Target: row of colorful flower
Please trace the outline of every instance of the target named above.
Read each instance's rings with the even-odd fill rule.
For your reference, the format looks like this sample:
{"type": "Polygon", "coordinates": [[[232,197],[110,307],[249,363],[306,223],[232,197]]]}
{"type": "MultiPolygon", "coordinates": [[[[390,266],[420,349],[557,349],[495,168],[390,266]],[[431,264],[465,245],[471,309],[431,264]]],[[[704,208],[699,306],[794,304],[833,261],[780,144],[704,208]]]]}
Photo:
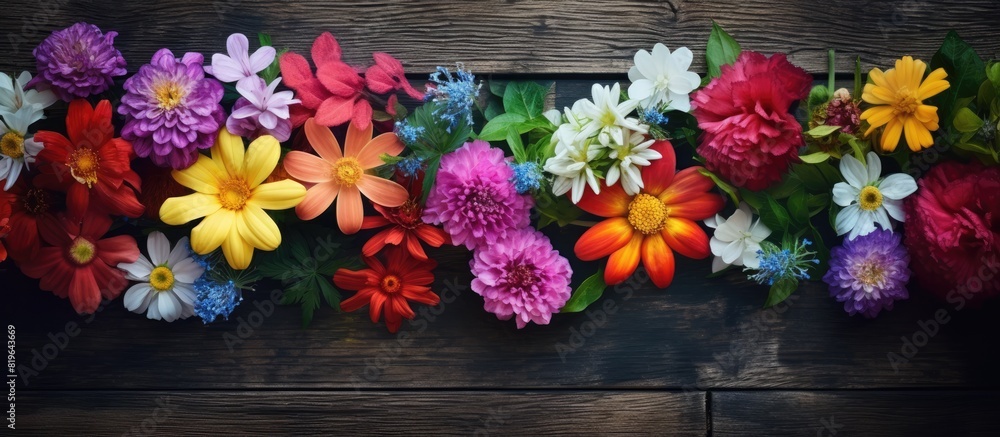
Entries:
{"type": "Polygon", "coordinates": [[[124,124],[116,139],[111,101],[99,99],[125,71],[126,62],[112,44],[116,34],[82,23],[54,32],[35,51],[37,75],[0,76],[0,178],[5,179],[0,208],[0,259],[9,255],[23,272],[85,314],[125,291],[124,307],[168,322],[198,314],[206,323],[229,314],[258,279],[289,280],[274,251],[283,246],[301,264],[285,301],[302,303],[306,321],[322,299],[349,312],[368,305],[373,323],[383,316],[390,332],[415,315],[409,302],[434,305],[440,301],[431,288],[435,265],[422,246],[463,245],[472,251],[473,290],[483,297],[485,309],[524,328],[527,323],[548,324],[554,313],[582,311],[609,286],[628,280],[641,262],[657,287],[667,288],[674,278],[674,253],[699,260],[715,255],[712,271],[741,266],[751,279],[770,286],[768,306],[785,300],[804,279],[822,278],[849,313],[872,317],[906,297],[911,272],[930,291],[975,293],[975,301],[1000,293],[997,247],[1000,243],[998,142],[1000,66],[984,62],[955,35],[949,35],[931,73],[924,62],[903,56],[892,70],[872,70],[864,87],[857,70],[854,92],[822,85],[782,56],[746,52],[716,25],[706,51],[708,78],[690,71],[694,53],[683,47],[672,52],[663,44],[636,53],[628,87],[593,85],[592,96],[560,111],[543,108],[549,88],[540,84],[491,82],[487,94],[469,71],[438,68],[422,94],[410,85],[399,60],[380,52],[366,69],[344,63],[339,43],[328,33],[316,38],[309,60],[297,53],[278,54],[265,35],[254,53],[245,35],[230,35],[226,54],[176,56],[164,48],[123,83],[125,92],[116,106],[124,124]],[[360,250],[365,269],[345,258],[308,268],[309,239],[282,239],[305,221],[334,223],[343,236],[381,227],[360,250]],[[575,256],[584,262],[607,258],[604,269],[573,288],[571,266],[538,228],[576,223],[583,212],[600,217],[574,245],[575,256]],[[911,174],[911,156],[942,143],[955,158],[936,165],[917,182],[911,174]],[[59,100],[67,102],[66,134],[30,129],[59,100]],[[129,232],[109,232],[117,222],[148,231],[145,256],[129,232]],[[677,170],[678,152],[687,150],[705,165],[677,170]],[[398,93],[425,102],[410,114],[398,101],[398,93]],[[844,238],[841,246],[827,251],[828,227],[844,238]],[[342,302],[329,282],[334,285],[357,293],[342,302]],[[807,131],[795,117],[796,109],[808,113],[807,131]],[[727,194],[735,211],[723,217],[727,194]],[[905,240],[895,223],[907,221],[905,240]],[[365,217],[365,198],[376,215],[365,217]],[[168,234],[181,236],[172,247],[168,234]],[[962,79],[953,89],[947,78],[962,79]]]}

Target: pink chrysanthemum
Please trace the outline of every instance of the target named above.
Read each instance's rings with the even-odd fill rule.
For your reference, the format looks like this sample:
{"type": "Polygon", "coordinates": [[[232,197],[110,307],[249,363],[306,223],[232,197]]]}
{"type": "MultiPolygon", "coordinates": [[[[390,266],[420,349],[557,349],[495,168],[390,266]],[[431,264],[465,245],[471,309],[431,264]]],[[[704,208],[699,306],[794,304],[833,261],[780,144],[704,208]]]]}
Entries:
{"type": "Polygon", "coordinates": [[[515,187],[510,181],[514,171],[508,166],[500,149],[490,147],[487,142],[478,140],[467,144],[442,158],[434,187],[428,196],[423,216],[424,222],[443,225],[444,230],[450,234],[455,245],[464,244],[470,251],[484,244],[491,245],[506,238],[511,233],[528,225],[530,221],[529,213],[533,203],[530,196],[517,194],[515,187]]]}
{"type": "Polygon", "coordinates": [[[471,284],[472,289],[485,299],[484,308],[502,320],[508,320],[515,315],[517,327],[522,329],[529,321],[543,326],[550,322],[552,314],[558,312],[571,296],[570,282],[572,273],[568,260],[553,249],[549,239],[534,229],[526,228],[508,234],[506,238],[477,250],[471,264],[471,270],[476,277],[471,284]]]}

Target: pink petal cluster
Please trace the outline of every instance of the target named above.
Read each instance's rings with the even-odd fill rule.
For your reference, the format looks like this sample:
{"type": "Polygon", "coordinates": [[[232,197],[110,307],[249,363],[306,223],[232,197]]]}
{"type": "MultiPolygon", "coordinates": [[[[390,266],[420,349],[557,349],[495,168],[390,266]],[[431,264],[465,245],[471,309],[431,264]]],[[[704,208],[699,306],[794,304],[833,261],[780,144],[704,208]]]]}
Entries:
{"type": "Polygon", "coordinates": [[[518,194],[511,180],[514,172],[507,163],[502,150],[490,147],[489,143],[478,140],[466,144],[457,150],[444,156],[441,160],[434,187],[428,196],[422,219],[428,223],[443,225],[443,229],[450,234],[454,245],[464,244],[470,251],[484,245],[492,245],[507,238],[510,234],[530,225],[529,213],[533,203],[531,196],[518,194]]]}
{"type": "Polygon", "coordinates": [[[276,55],[275,49],[270,46],[262,46],[251,55],[249,51],[249,41],[245,35],[238,33],[234,33],[227,38],[227,48],[228,56],[218,53],[213,55],[211,65],[203,67],[206,72],[222,82],[227,83],[235,82],[240,83],[257,78],[257,74],[272,64],[276,55]]]}
{"type": "Polygon", "coordinates": [[[734,184],[754,191],[761,190],[780,180],[789,167],[798,157],[798,148],[803,145],[801,125],[789,111],[792,104],[808,95],[812,79],[805,71],[789,63],[784,54],[776,54],[769,58],[757,52],[743,52],[733,65],[722,67],[721,76],[692,96],[692,112],[703,132],[697,152],[706,159],[706,168],[720,174],[734,184]]]}
{"type": "Polygon", "coordinates": [[[291,126],[289,106],[299,102],[290,91],[274,92],[282,78],[277,78],[268,86],[262,78],[252,77],[237,83],[236,87],[241,96],[234,104],[233,111],[226,123],[229,132],[252,140],[263,135],[271,135],[281,142],[287,141],[290,137],[291,131],[291,126]]]}
{"type": "Polygon", "coordinates": [[[935,166],[918,182],[919,190],[907,198],[905,205],[906,216],[905,243],[910,253],[915,285],[951,303],[964,302],[976,305],[1000,293],[1000,167],[986,167],[978,163],[968,164],[945,162],[935,166]]]}
{"type": "Polygon", "coordinates": [[[524,328],[529,321],[543,326],[550,322],[552,314],[558,312],[571,296],[570,284],[572,273],[568,260],[554,250],[548,238],[534,229],[526,228],[508,234],[506,238],[477,250],[471,263],[472,273],[476,276],[471,283],[471,288],[485,299],[484,308],[502,320],[508,320],[516,315],[517,328],[524,328]]]}

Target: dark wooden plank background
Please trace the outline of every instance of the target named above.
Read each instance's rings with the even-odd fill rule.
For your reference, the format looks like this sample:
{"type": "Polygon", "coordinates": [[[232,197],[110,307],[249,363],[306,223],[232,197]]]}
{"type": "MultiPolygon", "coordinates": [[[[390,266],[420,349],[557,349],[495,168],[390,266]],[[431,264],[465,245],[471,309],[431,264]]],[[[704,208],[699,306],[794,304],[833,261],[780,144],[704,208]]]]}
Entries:
{"type": "MultiPolygon", "coordinates": [[[[493,435],[555,433],[852,435],[856,434],[997,433],[999,304],[961,310],[918,293],[874,321],[848,317],[820,284],[809,284],[776,310],[760,310],[767,291],[736,274],[708,280],[709,262],[680,261],[674,286],[663,291],[642,280],[607,292],[590,313],[557,316],[551,325],[520,330],[482,311],[482,300],[469,289],[468,255],[457,248],[435,251],[442,264],[435,287],[445,302],[393,336],[361,313],[343,314],[322,308],[310,329],[300,328],[298,307],[273,307],[267,288],[251,293],[228,321],[206,326],[194,319],[165,325],[125,311],[119,298],[93,317],[77,317],[69,306],[5,264],[0,264],[3,320],[17,328],[18,362],[38,372],[18,384],[18,431],[28,434],[146,434],[215,433],[260,434],[326,432],[493,435]],[[936,329],[926,323],[942,310],[950,320],[936,329]],[[886,356],[907,352],[909,361],[893,366],[886,356]]],[[[842,55],[837,70],[846,73],[855,54],[867,65],[884,65],[904,53],[928,59],[948,29],[956,28],[985,58],[1000,54],[1000,11],[993,0],[800,3],[792,0],[703,2],[679,1],[303,1],[281,3],[247,0],[153,4],[54,0],[40,5],[20,0],[4,7],[5,25],[0,31],[0,72],[34,68],[30,50],[50,31],[82,19],[119,32],[118,44],[133,71],[163,45],[176,51],[222,52],[229,32],[270,32],[278,45],[306,52],[315,35],[327,29],[339,37],[348,61],[362,63],[376,50],[395,54],[417,80],[436,66],[462,62],[480,75],[555,80],[557,107],[587,95],[590,82],[624,80],[634,51],[661,42],[692,47],[699,71],[712,18],[736,36],[746,49],[790,52],[792,60],[815,74],[826,72],[826,48],[835,47],[842,55]]],[[[582,228],[551,231],[556,247],[569,253],[582,228]]],[[[597,265],[575,262],[574,269],[583,274],[597,265]]]]}

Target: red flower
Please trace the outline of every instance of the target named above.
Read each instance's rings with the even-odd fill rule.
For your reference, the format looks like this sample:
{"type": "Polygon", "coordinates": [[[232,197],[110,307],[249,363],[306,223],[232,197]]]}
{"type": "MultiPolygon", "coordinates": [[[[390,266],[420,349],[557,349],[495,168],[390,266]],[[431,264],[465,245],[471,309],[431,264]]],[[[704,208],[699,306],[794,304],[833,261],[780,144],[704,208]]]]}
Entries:
{"type": "Polygon", "coordinates": [[[41,131],[35,134],[35,140],[44,143],[44,148],[37,156],[38,167],[41,173],[34,181],[38,187],[66,192],[69,217],[77,219],[82,218],[92,202],[100,210],[113,215],[122,215],[134,218],[139,217],[144,211],[143,205],[137,201],[136,193],[140,188],[140,177],[129,167],[133,149],[130,143],[120,138],[113,138],[114,129],[111,123],[112,110],[109,101],[103,100],[94,108],[85,100],[74,100],[69,106],[66,122],[69,138],[55,132],[41,131]]]}
{"type": "Polygon", "coordinates": [[[432,269],[437,265],[434,261],[419,261],[408,256],[406,251],[399,248],[388,250],[387,265],[383,265],[376,257],[365,257],[364,261],[370,268],[358,271],[339,269],[334,276],[334,282],[340,289],[359,290],[355,295],[341,303],[341,310],[346,311],[355,311],[366,305],[370,305],[370,316],[373,323],[377,323],[381,314],[385,313],[386,326],[391,333],[397,332],[401,325],[403,317],[412,320],[415,316],[408,301],[413,301],[429,305],[437,305],[441,299],[432,292],[429,286],[433,281],[432,269]]]}
{"type": "Polygon", "coordinates": [[[3,199],[0,199],[0,262],[6,260],[8,252],[4,245],[3,238],[7,236],[11,229],[10,224],[9,226],[11,215],[11,204],[3,199]]]}
{"type": "Polygon", "coordinates": [[[311,52],[313,61],[317,67],[315,75],[307,60],[301,55],[291,52],[283,54],[279,60],[284,83],[295,91],[302,104],[290,107],[292,124],[296,127],[303,125],[308,118],[314,117],[319,124],[330,127],[350,122],[362,129],[366,129],[372,120],[373,110],[368,97],[368,93],[385,94],[402,90],[415,99],[420,99],[424,96],[410,86],[404,75],[402,65],[390,55],[383,53],[374,53],[375,65],[369,68],[362,78],[361,71],[341,61],[341,47],[330,33],[324,32],[314,42],[311,52]]]}
{"type": "Polygon", "coordinates": [[[115,299],[128,284],[124,272],[116,268],[117,264],[135,262],[139,256],[139,250],[133,237],[124,235],[101,239],[111,226],[111,219],[102,214],[87,214],[81,224],[67,219],[40,222],[42,239],[50,245],[41,248],[35,258],[20,265],[22,272],[32,278],[41,279],[39,287],[63,298],[69,298],[75,310],[81,314],[94,313],[103,299],[115,299]]]}
{"type": "MultiPolygon", "coordinates": [[[[421,204],[422,190],[422,175],[409,182],[410,197],[403,205],[393,208],[389,208],[373,203],[373,206],[382,216],[371,216],[363,218],[362,229],[373,229],[388,226],[392,226],[380,232],[371,237],[362,249],[363,256],[373,256],[383,249],[386,244],[396,245],[406,248],[413,257],[419,260],[428,260],[427,256],[421,244],[422,241],[432,247],[439,247],[450,240],[448,234],[441,229],[426,223],[421,218],[423,211],[421,204]]],[[[397,178],[397,182],[404,183],[404,178],[397,178]]]]}
{"type": "Polygon", "coordinates": [[[803,70],[789,63],[784,54],[775,54],[770,59],[757,52],[743,52],[733,66],[723,66],[720,77],[692,96],[692,112],[703,132],[697,152],[706,159],[706,166],[709,170],[717,172],[734,184],[754,191],[761,190],[780,180],[790,165],[798,159],[798,148],[803,145],[801,124],[788,112],[793,102],[807,97],[813,78],[803,70]]]}
{"type": "Polygon", "coordinates": [[[979,163],[969,164],[946,162],[933,167],[918,183],[919,191],[907,198],[905,205],[906,217],[905,242],[911,257],[911,266],[915,279],[911,283],[950,302],[960,299],[979,306],[986,299],[1000,294],[1000,167],[985,167],[979,163]]]}
{"type": "Polygon", "coordinates": [[[40,222],[45,221],[56,222],[54,206],[62,200],[58,200],[55,194],[45,189],[29,186],[25,178],[21,178],[5,193],[1,196],[3,199],[2,203],[7,203],[11,206],[10,225],[10,233],[6,238],[11,258],[20,263],[28,262],[36,256],[41,246],[41,240],[39,236],[40,222]]]}

